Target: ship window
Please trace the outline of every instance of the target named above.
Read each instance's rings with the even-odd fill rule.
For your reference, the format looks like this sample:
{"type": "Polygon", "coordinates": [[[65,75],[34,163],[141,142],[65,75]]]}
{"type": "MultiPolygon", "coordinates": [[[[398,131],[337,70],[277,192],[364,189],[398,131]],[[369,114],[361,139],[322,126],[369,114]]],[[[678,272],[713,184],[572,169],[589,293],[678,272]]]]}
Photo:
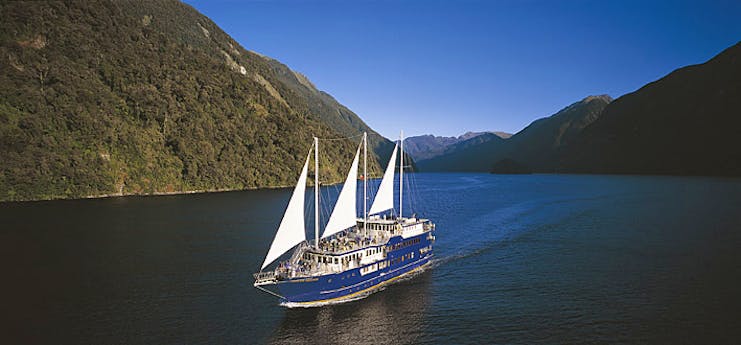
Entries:
{"type": "Polygon", "coordinates": [[[338,259],[336,258],[334,258],[334,263],[337,264],[338,263],[338,259]]]}

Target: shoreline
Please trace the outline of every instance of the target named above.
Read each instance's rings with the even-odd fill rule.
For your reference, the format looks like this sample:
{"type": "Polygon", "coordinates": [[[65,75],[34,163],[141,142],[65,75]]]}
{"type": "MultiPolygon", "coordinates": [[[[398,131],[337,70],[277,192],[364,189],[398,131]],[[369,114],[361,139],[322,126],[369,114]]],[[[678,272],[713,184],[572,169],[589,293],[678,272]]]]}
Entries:
{"type": "MultiPolygon", "coordinates": [[[[193,190],[166,192],[160,191],[149,193],[113,193],[94,195],[89,195],[80,197],[68,198],[58,197],[60,198],[47,198],[23,200],[1,200],[0,205],[4,204],[19,203],[26,203],[50,201],[83,200],[134,197],[167,196],[176,195],[199,194],[247,191],[252,191],[264,189],[269,190],[276,189],[291,188],[295,185],[276,185],[274,186],[268,186],[241,188],[204,189],[200,190],[193,190]]],[[[330,186],[342,184],[344,181],[334,183],[322,184],[322,186],[330,186]]],[[[380,177],[374,177],[369,179],[371,180],[380,179],[380,177]]]]}

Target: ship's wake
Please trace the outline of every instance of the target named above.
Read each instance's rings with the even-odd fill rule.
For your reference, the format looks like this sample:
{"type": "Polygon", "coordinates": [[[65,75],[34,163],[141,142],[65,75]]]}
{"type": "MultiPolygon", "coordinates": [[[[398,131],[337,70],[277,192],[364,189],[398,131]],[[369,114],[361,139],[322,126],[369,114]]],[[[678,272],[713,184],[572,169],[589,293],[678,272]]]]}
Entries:
{"type": "MultiPolygon", "coordinates": [[[[516,241],[523,235],[532,231],[536,231],[546,225],[567,221],[561,218],[542,220],[545,215],[553,216],[554,212],[544,212],[557,208],[568,208],[573,202],[583,202],[586,198],[564,198],[560,197],[528,201],[487,213],[471,219],[464,223],[456,224],[454,229],[449,229],[445,226],[438,226],[438,231],[445,229],[443,233],[438,234],[437,238],[445,242],[437,243],[435,250],[438,254],[437,258],[431,261],[433,268],[455,261],[477,256],[511,242],[516,241]]],[[[558,213],[568,216],[569,212],[558,213]]],[[[597,197],[588,200],[601,199],[597,197]]]]}

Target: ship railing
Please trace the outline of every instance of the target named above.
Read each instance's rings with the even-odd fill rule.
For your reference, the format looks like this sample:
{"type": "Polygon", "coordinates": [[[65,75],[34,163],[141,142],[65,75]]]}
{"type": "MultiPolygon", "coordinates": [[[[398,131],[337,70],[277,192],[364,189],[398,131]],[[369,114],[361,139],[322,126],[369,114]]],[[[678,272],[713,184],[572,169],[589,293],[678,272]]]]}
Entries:
{"type": "Polygon", "coordinates": [[[271,271],[267,271],[269,272],[262,272],[254,273],[253,275],[255,279],[255,284],[266,283],[264,282],[276,281],[275,272],[271,271]]]}

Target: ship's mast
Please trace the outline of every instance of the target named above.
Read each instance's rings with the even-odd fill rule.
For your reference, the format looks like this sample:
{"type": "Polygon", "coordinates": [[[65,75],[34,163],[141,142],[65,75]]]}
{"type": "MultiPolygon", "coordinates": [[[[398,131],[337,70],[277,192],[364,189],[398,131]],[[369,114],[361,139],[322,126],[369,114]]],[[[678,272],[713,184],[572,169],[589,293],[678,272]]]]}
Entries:
{"type": "Polygon", "coordinates": [[[403,142],[404,138],[403,137],[403,129],[400,133],[400,171],[399,194],[399,216],[401,220],[403,213],[402,214],[403,206],[403,179],[404,161],[403,156],[404,158],[403,142]]]}
{"type": "Polygon", "coordinates": [[[315,224],[314,228],[315,232],[315,248],[318,249],[319,235],[319,187],[320,189],[319,182],[319,178],[318,143],[318,138],[314,136],[315,162],[315,197],[315,224]]]}
{"type": "Polygon", "coordinates": [[[367,171],[367,132],[364,132],[364,138],[363,136],[364,146],[364,156],[363,179],[363,187],[364,193],[363,192],[364,199],[363,197],[364,217],[364,230],[367,234],[367,220],[368,222],[367,213],[367,178],[368,180],[367,171]]]}

